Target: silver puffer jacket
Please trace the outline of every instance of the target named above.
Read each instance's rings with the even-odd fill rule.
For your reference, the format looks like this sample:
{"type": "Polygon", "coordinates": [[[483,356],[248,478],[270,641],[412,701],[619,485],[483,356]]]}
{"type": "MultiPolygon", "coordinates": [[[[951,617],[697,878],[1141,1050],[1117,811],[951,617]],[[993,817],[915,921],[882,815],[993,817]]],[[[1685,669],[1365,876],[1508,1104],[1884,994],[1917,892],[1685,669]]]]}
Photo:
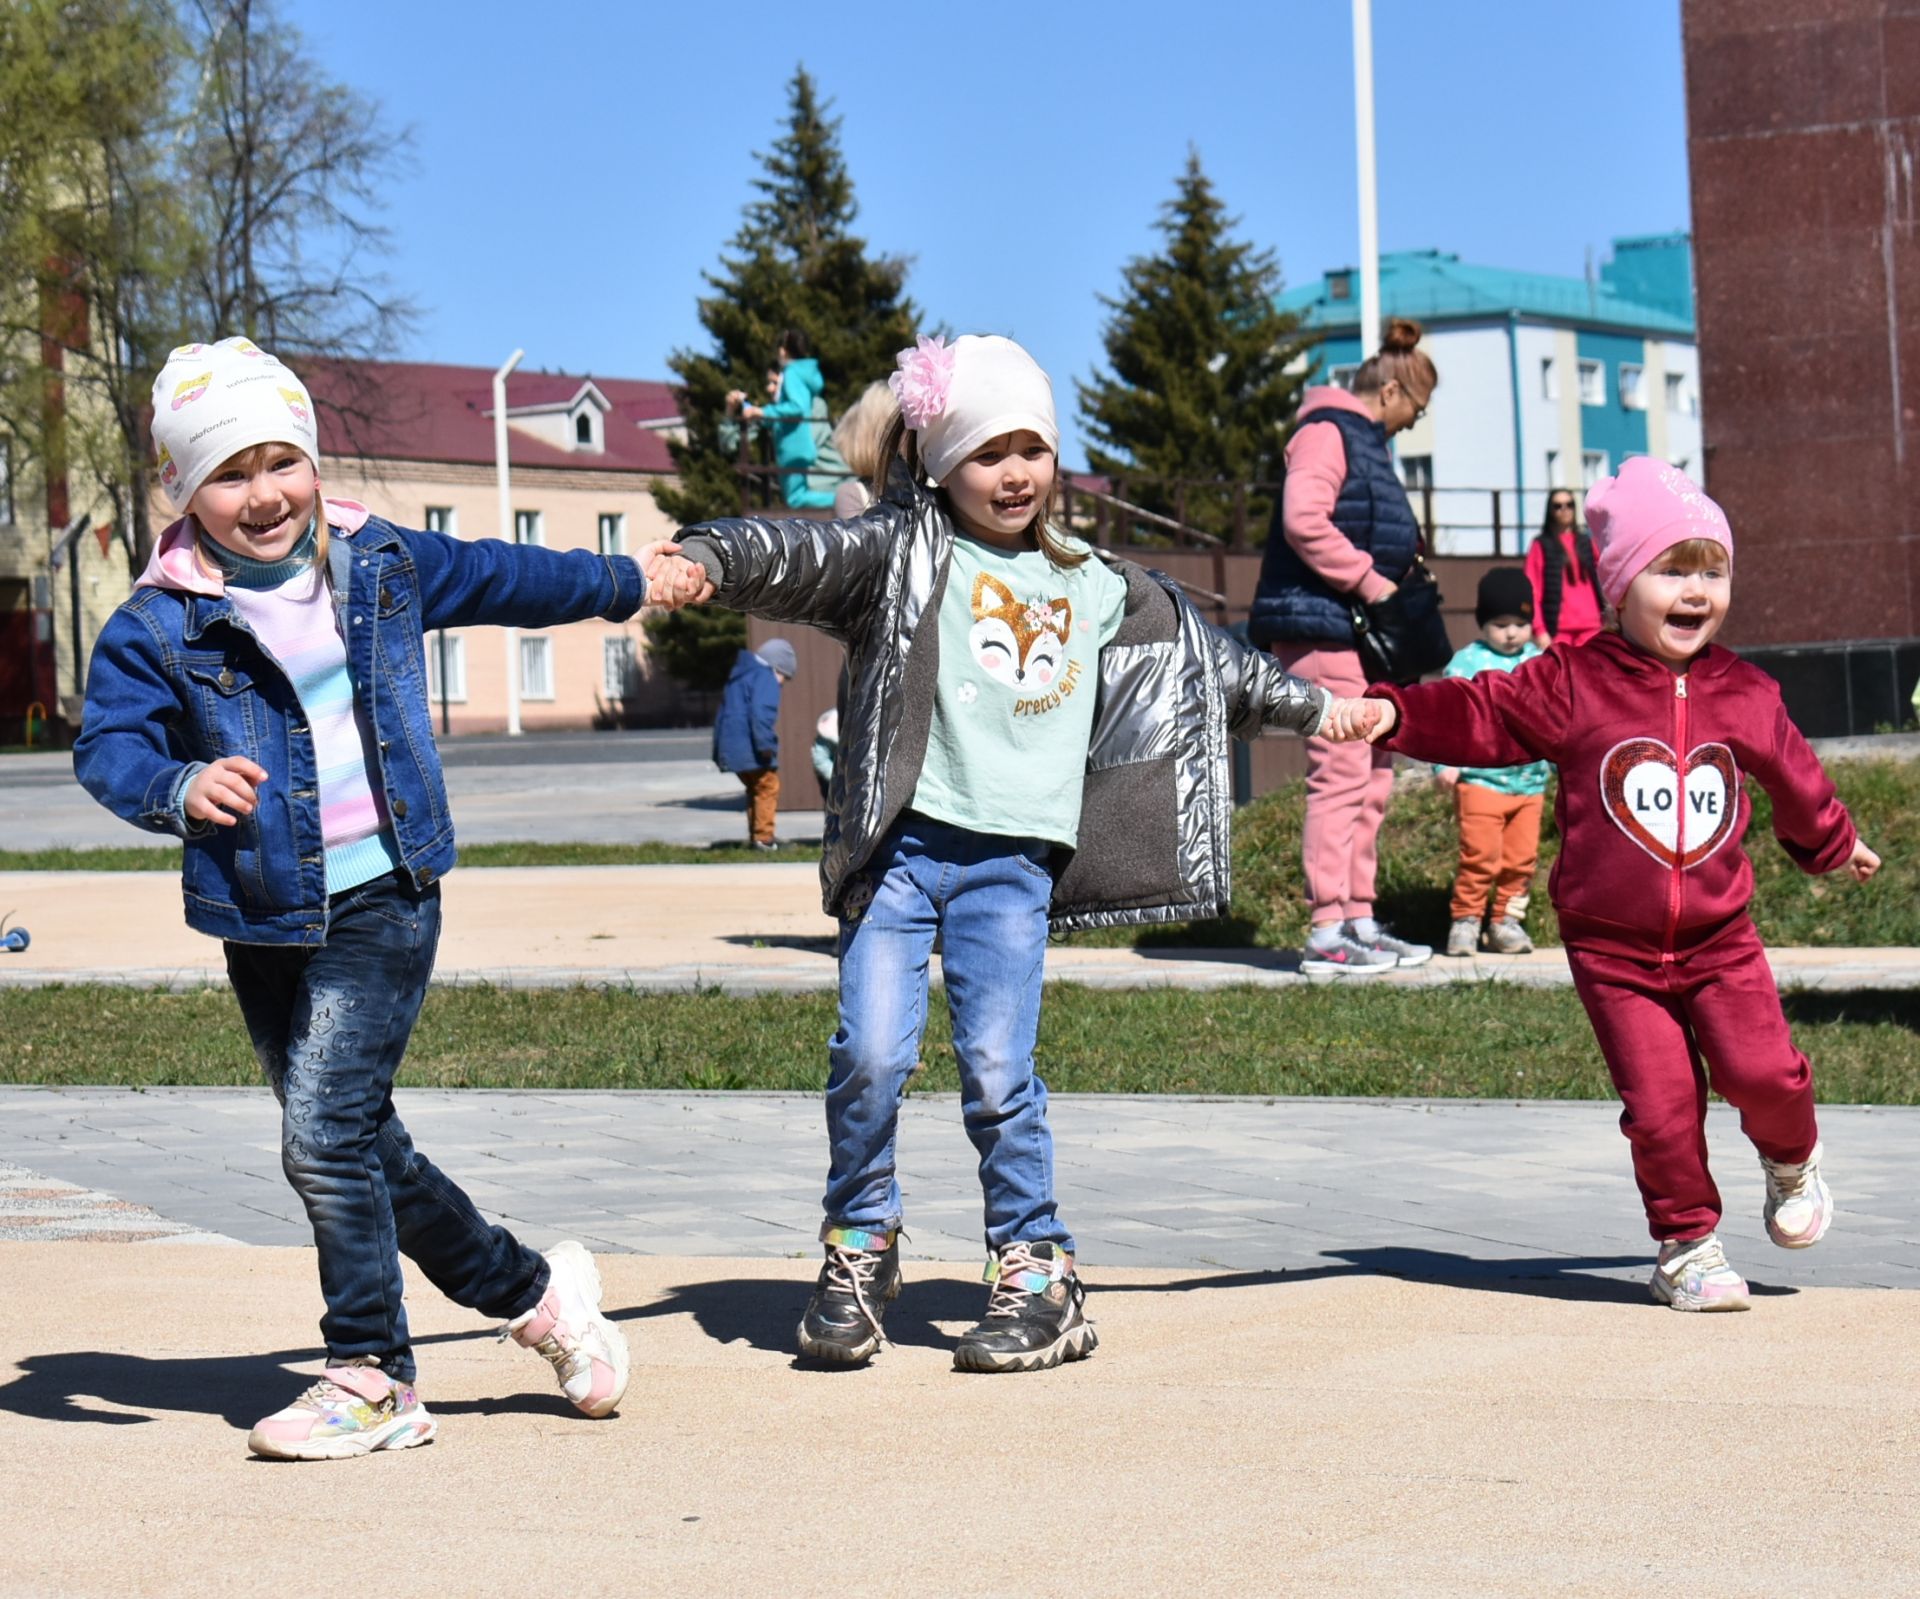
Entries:
{"type": "MultiPolygon", "coordinates": [[[[1233,809],[1228,736],[1251,738],[1270,725],[1310,734],[1319,726],[1330,696],[1203,621],[1170,579],[1102,554],[1130,586],[1123,624],[1099,657],[1097,694],[1077,851],[1056,851],[1053,930],[1210,918],[1225,914],[1230,900],[1230,832],[1233,809]]],[[[930,729],[939,656],[938,622],[954,532],[940,495],[898,482],[884,499],[853,521],[741,519],[707,523],[680,535],[685,554],[701,562],[715,583],[717,603],[773,620],[811,624],[842,643],[848,652],[840,689],[840,751],[826,815],[821,872],[827,914],[857,920],[876,888],[868,862],[916,790],[930,729]]]]}

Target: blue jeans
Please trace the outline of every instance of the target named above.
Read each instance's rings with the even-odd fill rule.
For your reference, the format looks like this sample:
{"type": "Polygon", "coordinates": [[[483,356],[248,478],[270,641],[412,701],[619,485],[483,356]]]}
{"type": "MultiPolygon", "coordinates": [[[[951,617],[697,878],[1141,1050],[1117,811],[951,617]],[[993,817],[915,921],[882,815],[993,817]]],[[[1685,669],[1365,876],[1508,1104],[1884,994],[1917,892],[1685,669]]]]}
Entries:
{"type": "Polygon", "coordinates": [[[989,1250],[1014,1241],[1052,1241],[1071,1251],[1074,1243],[1056,1215],[1046,1086],[1034,1072],[1033,1053],[1039,1017],[1052,881],[1044,863],[1051,846],[1043,841],[980,834],[909,813],[882,842],[868,868],[880,881],[861,919],[841,923],[839,1027],[831,1042],[826,1107],[831,1163],[824,1205],[828,1226],[884,1230],[900,1226],[903,1205],[896,1177],[895,1144],[901,1095],[916,1064],[927,1015],[930,959],[937,934],[942,940],[943,968],[961,1084],[963,1124],[978,1153],[989,1250]]]}
{"type": "Polygon", "coordinates": [[[414,1148],[393,1107],[392,1085],[427,989],[440,929],[439,888],[416,891],[395,874],[332,896],[325,944],[317,946],[225,944],[228,970],[254,1049],[282,1107],[282,1164],[313,1226],[325,1311],[320,1327],[330,1362],[373,1356],[387,1375],[405,1382],[415,1378],[398,1256],[404,1251],[447,1298],[490,1317],[510,1318],[536,1306],[545,1291],[549,1269],[541,1256],[482,1218],[469,1198],[414,1148]]]}

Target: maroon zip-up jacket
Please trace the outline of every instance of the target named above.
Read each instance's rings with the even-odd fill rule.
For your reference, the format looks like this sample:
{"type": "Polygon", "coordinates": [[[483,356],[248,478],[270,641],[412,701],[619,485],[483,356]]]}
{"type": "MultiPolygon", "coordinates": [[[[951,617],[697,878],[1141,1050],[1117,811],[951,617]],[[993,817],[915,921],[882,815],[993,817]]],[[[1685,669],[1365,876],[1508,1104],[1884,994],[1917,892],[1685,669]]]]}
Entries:
{"type": "Polygon", "coordinates": [[[1576,647],[1556,647],[1513,671],[1402,687],[1374,686],[1367,694],[1395,702],[1401,720],[1382,746],[1415,758],[1455,766],[1501,767],[1546,758],[1560,769],[1555,815],[1564,844],[1549,883],[1566,945],[1638,959],[1675,959],[1714,942],[1743,923],[1752,894],[1753,868],[1742,846],[1751,811],[1743,779],[1753,777],[1773,800],[1775,836],[1803,871],[1825,874],[1848,862],[1856,839],[1855,827],[1815,755],[1787,715],[1775,680],[1726,650],[1709,644],[1681,675],[1613,633],[1576,647]]]}

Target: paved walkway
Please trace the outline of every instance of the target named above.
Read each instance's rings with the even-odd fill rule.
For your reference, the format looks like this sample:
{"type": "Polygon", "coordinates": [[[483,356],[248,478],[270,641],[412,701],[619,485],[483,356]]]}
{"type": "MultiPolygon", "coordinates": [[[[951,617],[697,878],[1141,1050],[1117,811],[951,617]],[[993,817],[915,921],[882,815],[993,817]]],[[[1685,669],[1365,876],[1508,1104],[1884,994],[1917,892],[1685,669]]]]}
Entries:
{"type": "MultiPolygon", "coordinates": [[[[713,985],[737,992],[831,988],[835,982],[835,925],[820,909],[817,866],[774,862],[732,865],[487,869],[461,868],[445,879],[445,923],[436,980],[551,987],[606,982],[650,991],[713,985]]],[[[225,981],[220,944],[185,927],[177,878],[163,873],[27,873],[0,873],[0,908],[33,935],[27,952],[0,956],[0,985],[82,981],[193,985],[225,981]]],[[[1174,948],[1094,949],[1060,946],[1048,952],[1050,979],[1117,987],[1302,984],[1295,951],[1174,948]]],[[[1920,987],[1920,948],[1782,949],[1771,953],[1783,983],[1814,988],[1876,989],[1920,987]]],[[[1488,979],[1559,985],[1570,981],[1562,952],[1548,949],[1527,957],[1437,958],[1421,969],[1368,980],[1417,985],[1488,979]]]]}
{"type": "MultiPolygon", "coordinates": [[[[1118,1266],[1529,1282],[1579,1297],[1636,1299],[1652,1253],[1611,1103],[1217,1099],[1060,1094],[1051,1100],[1062,1215],[1074,1229],[1090,1276],[1118,1266]]],[[[402,1112],[418,1143],[489,1211],[541,1247],[571,1235],[596,1248],[685,1257],[814,1257],[825,1156],[819,1097],[799,1094],[444,1091],[402,1091],[402,1112]]],[[[116,1197],[179,1227],[257,1245],[305,1245],[311,1235],[279,1168],[277,1110],[263,1089],[0,1089],[0,1162],[116,1197]]],[[[1820,1286],[1920,1288],[1920,1110],[1826,1107],[1822,1126],[1841,1217],[1817,1250],[1787,1254],[1767,1244],[1760,1223],[1761,1173],[1729,1110],[1716,1105],[1708,1127],[1725,1200],[1728,1248],[1754,1281],[1773,1289],[1820,1286]]],[[[912,1257],[967,1262],[982,1258],[979,1184],[953,1095],[914,1095],[905,1107],[900,1144],[912,1257]]]]}

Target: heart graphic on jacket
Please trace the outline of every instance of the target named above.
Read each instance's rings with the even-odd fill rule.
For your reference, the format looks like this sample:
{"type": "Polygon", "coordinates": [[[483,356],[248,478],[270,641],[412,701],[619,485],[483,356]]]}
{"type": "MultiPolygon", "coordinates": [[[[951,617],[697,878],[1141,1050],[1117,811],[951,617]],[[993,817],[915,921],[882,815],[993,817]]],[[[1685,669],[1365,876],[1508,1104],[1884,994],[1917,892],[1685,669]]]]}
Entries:
{"type": "Polygon", "coordinates": [[[1663,865],[1674,866],[1684,812],[1685,851],[1677,864],[1690,869],[1712,855],[1731,833],[1738,807],[1740,777],[1730,748],[1717,742],[1696,746],[1686,758],[1684,781],[1674,751],[1662,741],[1645,737],[1626,740],[1609,751],[1601,764],[1602,800],[1609,814],[1626,835],[1663,865]]]}

